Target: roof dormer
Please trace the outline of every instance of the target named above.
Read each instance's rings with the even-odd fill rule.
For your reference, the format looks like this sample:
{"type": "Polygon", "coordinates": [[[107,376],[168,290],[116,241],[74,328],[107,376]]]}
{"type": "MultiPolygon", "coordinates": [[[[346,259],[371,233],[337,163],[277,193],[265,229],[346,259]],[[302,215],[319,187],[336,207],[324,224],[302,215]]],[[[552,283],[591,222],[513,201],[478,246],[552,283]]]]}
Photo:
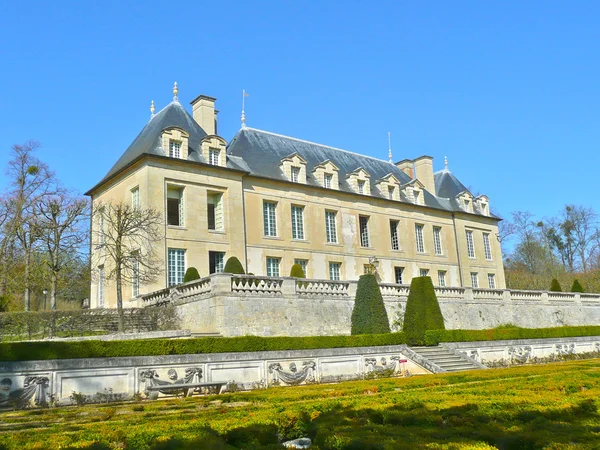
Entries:
{"type": "Polygon", "coordinates": [[[490,215],[489,202],[489,198],[485,195],[480,195],[474,199],[474,204],[476,208],[476,212],[477,212],[482,215],[488,216],[490,215]]]}
{"type": "Polygon", "coordinates": [[[418,179],[414,179],[409,182],[401,186],[400,189],[408,201],[414,204],[421,205],[425,205],[424,198],[424,185],[418,179]]]}
{"type": "Polygon", "coordinates": [[[390,173],[381,179],[377,181],[376,186],[383,197],[392,200],[400,201],[400,188],[401,184],[394,174],[390,173]]]}
{"type": "Polygon", "coordinates": [[[330,189],[339,190],[339,182],[338,175],[339,169],[331,160],[327,160],[315,166],[313,170],[313,174],[321,186],[330,189]]]}
{"type": "Polygon", "coordinates": [[[210,135],[205,137],[201,141],[201,153],[205,160],[208,164],[222,167],[226,166],[226,148],[227,142],[219,136],[215,135],[210,135]]]}
{"type": "Polygon", "coordinates": [[[179,159],[187,159],[189,151],[188,152],[189,134],[181,128],[175,127],[170,127],[162,130],[161,137],[162,147],[166,156],[179,159]]]}
{"type": "Polygon", "coordinates": [[[280,167],[285,176],[288,180],[293,182],[302,184],[306,184],[306,169],[307,163],[305,159],[300,156],[298,152],[292,154],[281,159],[280,167]]]}
{"type": "Polygon", "coordinates": [[[463,191],[456,196],[456,199],[463,211],[470,213],[474,213],[474,205],[473,207],[474,200],[474,196],[468,191],[463,191]]]}
{"type": "Polygon", "coordinates": [[[360,167],[351,172],[346,177],[348,183],[354,192],[363,195],[370,195],[370,176],[368,172],[361,167],[360,167]]]}

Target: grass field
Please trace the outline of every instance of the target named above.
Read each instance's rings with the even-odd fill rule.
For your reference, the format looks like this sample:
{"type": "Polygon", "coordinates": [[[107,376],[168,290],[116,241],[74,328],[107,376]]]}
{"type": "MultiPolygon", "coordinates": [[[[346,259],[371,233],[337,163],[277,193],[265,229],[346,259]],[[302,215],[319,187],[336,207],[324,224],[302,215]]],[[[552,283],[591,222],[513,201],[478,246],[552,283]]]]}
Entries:
{"type": "Polygon", "coordinates": [[[313,438],[313,449],[391,449],[414,448],[441,449],[600,449],[600,416],[597,412],[600,392],[600,359],[531,366],[395,379],[383,379],[289,388],[279,388],[218,396],[152,401],[6,412],[0,414],[0,449],[56,449],[63,448],[114,449],[227,449],[282,448],[277,440],[306,436],[313,438]]]}

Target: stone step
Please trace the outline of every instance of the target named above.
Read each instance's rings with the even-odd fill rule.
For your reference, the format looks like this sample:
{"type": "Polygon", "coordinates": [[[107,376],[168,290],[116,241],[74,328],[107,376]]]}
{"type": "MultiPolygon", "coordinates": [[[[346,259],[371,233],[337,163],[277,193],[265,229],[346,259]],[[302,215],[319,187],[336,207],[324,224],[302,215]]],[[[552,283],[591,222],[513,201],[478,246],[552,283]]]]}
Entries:
{"type": "Polygon", "coordinates": [[[467,370],[481,369],[481,367],[445,348],[439,346],[437,347],[411,347],[412,352],[413,351],[426,360],[442,369],[443,371],[450,372],[455,372],[467,370]]]}

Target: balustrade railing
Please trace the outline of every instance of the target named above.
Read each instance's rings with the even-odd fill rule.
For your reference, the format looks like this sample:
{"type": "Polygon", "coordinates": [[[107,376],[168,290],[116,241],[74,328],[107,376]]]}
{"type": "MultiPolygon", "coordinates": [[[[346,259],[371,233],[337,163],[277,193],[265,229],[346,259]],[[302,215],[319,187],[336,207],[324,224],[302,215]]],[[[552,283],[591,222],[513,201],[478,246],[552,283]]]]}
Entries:
{"type": "Polygon", "coordinates": [[[178,286],[177,289],[180,295],[180,298],[185,298],[193,296],[201,296],[210,293],[212,289],[212,286],[210,277],[206,277],[201,279],[186,283],[178,286]]]}
{"type": "Polygon", "coordinates": [[[394,284],[380,284],[380,289],[382,296],[387,297],[408,297],[410,289],[410,285],[394,284]]]}
{"type": "Polygon", "coordinates": [[[282,290],[283,278],[258,277],[250,275],[233,275],[231,278],[231,292],[249,294],[261,294],[274,295],[281,294],[282,290]]]}
{"type": "Polygon", "coordinates": [[[465,294],[465,289],[461,287],[435,287],[436,296],[439,298],[445,298],[460,299],[464,298],[465,294]]]}
{"type": "Polygon", "coordinates": [[[543,291],[537,291],[515,290],[510,291],[511,300],[516,301],[543,301],[543,291]]]}
{"type": "Polygon", "coordinates": [[[299,279],[295,281],[295,292],[300,295],[309,296],[348,296],[349,286],[349,282],[325,280],[299,279]]]}
{"type": "Polygon", "coordinates": [[[504,290],[496,289],[475,288],[477,289],[473,289],[473,299],[482,300],[494,300],[499,301],[503,300],[504,296],[504,290]]]}

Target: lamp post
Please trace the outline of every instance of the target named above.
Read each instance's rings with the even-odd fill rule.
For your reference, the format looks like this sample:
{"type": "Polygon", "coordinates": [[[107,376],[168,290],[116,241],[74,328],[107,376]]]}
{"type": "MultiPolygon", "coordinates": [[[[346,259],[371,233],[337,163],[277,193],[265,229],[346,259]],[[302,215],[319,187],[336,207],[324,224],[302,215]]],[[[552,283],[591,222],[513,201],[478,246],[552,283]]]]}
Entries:
{"type": "Polygon", "coordinates": [[[47,302],[47,295],[48,291],[47,289],[43,289],[44,299],[44,310],[46,310],[47,302]]]}

